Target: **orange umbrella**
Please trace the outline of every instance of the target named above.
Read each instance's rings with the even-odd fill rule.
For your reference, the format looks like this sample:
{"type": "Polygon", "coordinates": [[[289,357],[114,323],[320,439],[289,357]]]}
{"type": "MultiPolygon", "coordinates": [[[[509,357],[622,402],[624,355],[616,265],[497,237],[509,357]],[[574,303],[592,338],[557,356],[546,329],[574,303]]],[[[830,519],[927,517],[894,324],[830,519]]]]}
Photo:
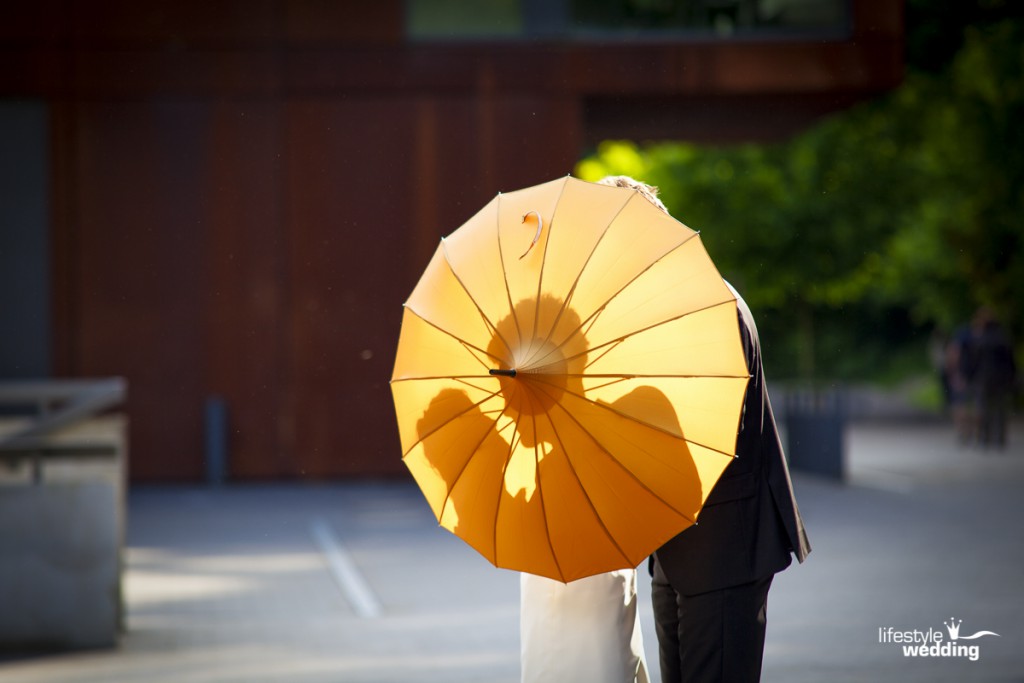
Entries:
{"type": "Polygon", "coordinates": [[[733,455],[748,375],[740,337],[735,296],[711,262],[697,233],[671,218],[637,191],[565,178],[498,196],[441,243],[405,306],[392,386],[404,459],[441,525],[458,535],[495,565],[566,581],[639,564],[648,554],[695,521],[706,498],[733,455]]]}

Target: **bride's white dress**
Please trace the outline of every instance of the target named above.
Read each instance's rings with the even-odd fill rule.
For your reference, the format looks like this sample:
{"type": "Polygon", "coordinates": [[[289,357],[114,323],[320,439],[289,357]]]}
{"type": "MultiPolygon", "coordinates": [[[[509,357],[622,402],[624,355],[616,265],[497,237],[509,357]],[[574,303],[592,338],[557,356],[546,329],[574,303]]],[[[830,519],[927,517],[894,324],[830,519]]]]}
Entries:
{"type": "Polygon", "coordinates": [[[523,573],[521,577],[521,645],[522,683],[563,683],[577,681],[589,683],[649,683],[637,608],[636,571],[631,569],[602,574],[564,584],[554,580],[523,573]]]}

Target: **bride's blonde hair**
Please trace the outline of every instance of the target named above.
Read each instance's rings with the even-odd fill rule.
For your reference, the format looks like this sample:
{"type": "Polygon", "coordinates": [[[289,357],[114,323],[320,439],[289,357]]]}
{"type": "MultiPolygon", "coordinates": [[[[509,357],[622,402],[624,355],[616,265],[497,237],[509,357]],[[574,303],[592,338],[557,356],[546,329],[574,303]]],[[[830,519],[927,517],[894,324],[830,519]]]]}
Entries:
{"type": "Polygon", "coordinates": [[[669,213],[665,206],[658,197],[659,190],[657,187],[647,184],[625,175],[617,175],[613,176],[607,176],[598,181],[599,184],[632,189],[637,191],[667,214],[669,213]]]}

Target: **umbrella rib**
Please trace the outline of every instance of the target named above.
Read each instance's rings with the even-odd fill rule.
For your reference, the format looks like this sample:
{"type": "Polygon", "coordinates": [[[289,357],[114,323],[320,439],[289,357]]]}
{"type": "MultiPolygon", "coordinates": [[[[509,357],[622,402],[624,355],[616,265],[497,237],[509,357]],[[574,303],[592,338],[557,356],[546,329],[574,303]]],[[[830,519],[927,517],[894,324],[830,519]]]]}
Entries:
{"type": "MultiPolygon", "coordinates": [[[[632,561],[614,537],[610,530],[598,511],[569,456],[559,431],[554,422],[549,415],[549,421],[567,465],[579,485],[579,488],[593,513],[596,520],[610,542],[616,549],[624,560],[628,563],[632,561]]],[[[611,456],[603,446],[594,440],[600,450],[610,457],[620,468],[625,469],[621,464],[611,456]]],[[[580,427],[582,431],[590,436],[588,432],[570,415],[571,419],[580,427]]]]}
{"type": "MultiPolygon", "coordinates": [[[[429,376],[407,377],[392,379],[391,383],[411,382],[422,381],[434,381],[448,379],[460,381],[469,384],[467,380],[474,379],[481,379],[492,378],[494,376],[486,373],[478,375],[443,375],[429,376]]],[[[475,388],[480,388],[475,385],[471,385],[475,388]]]]}
{"type": "MultiPolygon", "coordinates": [[[[492,545],[494,554],[494,558],[492,562],[495,566],[500,566],[498,562],[498,519],[500,515],[501,503],[504,497],[501,493],[505,486],[505,478],[507,473],[507,469],[514,451],[520,439],[518,429],[514,427],[514,431],[510,440],[508,452],[502,469],[502,473],[499,479],[499,489],[492,528],[493,528],[493,540],[492,545]]],[[[516,426],[515,420],[511,423],[516,426]]]]}
{"type": "MultiPolygon", "coordinates": [[[[441,244],[443,249],[446,264],[456,281],[476,309],[486,327],[491,330],[492,334],[504,344],[511,354],[511,346],[498,329],[490,321],[480,305],[454,267],[448,253],[446,238],[442,238],[441,244]]],[[[425,322],[433,326],[440,331],[459,341],[464,341],[458,337],[432,323],[414,309],[410,309],[418,317],[425,322]]],[[[500,207],[500,193],[497,200],[500,207]]],[[[494,356],[484,351],[485,353],[493,358],[494,356]]],[[[500,254],[500,240],[499,242],[499,256],[500,254]]],[[[407,303],[405,308],[409,308],[407,303]]]]}
{"type": "MultiPolygon", "coordinates": [[[[608,230],[625,208],[638,192],[633,191],[633,195],[627,198],[608,221],[587,257],[575,277],[573,283],[570,287],[562,306],[551,325],[544,343],[551,342],[554,332],[557,328],[562,316],[572,299],[582,274],[587,268],[593,256],[607,234],[608,230]]],[[[558,347],[562,346],[575,334],[574,330],[558,347]]],[[[547,243],[545,249],[545,262],[547,253],[547,243]]],[[[554,214],[551,221],[554,225],[554,214]]],[[[550,243],[550,230],[548,244],[550,243]]],[[[538,289],[538,301],[540,292],[538,289]]]]}
{"type": "MultiPolygon", "coordinates": [[[[416,446],[421,443],[427,438],[439,431],[452,422],[451,418],[428,432],[423,434],[418,434],[418,439],[403,453],[402,458],[404,460],[412,450],[416,446]]],[[[493,398],[500,392],[492,392],[486,397],[475,403],[453,416],[453,420],[479,407],[485,402],[493,398]]],[[[487,415],[486,411],[480,410],[482,414],[487,415]]],[[[500,415],[494,419],[495,424],[500,415]]],[[[451,379],[448,376],[441,379],[451,379]]]]}
{"type": "MultiPolygon", "coordinates": [[[[545,523],[545,534],[551,554],[559,575],[564,583],[565,573],[555,549],[551,534],[548,518],[547,507],[544,500],[542,481],[540,474],[539,444],[534,444],[535,472],[535,477],[538,495],[542,513],[545,523]]],[[[536,434],[536,417],[534,417],[534,429],[536,434]]],[[[557,437],[557,432],[552,422],[552,428],[555,432],[557,437]]],[[[550,423],[550,417],[545,414],[548,418],[550,423]]]]}
{"type": "MultiPolygon", "coordinates": [[[[558,196],[555,200],[554,206],[548,228],[548,234],[544,244],[542,261],[537,283],[536,301],[541,301],[542,297],[544,275],[546,271],[548,251],[551,241],[551,236],[555,225],[559,207],[569,181],[568,177],[559,190],[558,196]]],[[[563,301],[563,308],[559,310],[558,314],[547,335],[545,342],[549,341],[564,309],[565,303],[563,301]]],[[[536,306],[534,310],[534,326],[535,336],[540,324],[540,307],[536,306]]],[[[524,364],[530,362],[528,358],[532,357],[533,350],[536,346],[536,337],[531,343],[531,352],[524,357],[524,364]]],[[[544,343],[539,347],[543,348],[544,343]]]]}
{"type": "MultiPolygon", "coordinates": [[[[472,454],[466,459],[452,483],[448,488],[441,510],[441,514],[438,519],[440,521],[443,517],[455,488],[468,467],[469,463],[473,458],[472,454]]],[[[479,449],[499,420],[505,412],[504,407],[494,419],[492,427],[488,428],[481,437],[472,450],[473,454],[479,449]]],[[[492,562],[496,564],[497,556],[497,551],[496,546],[492,546],[492,551],[494,555],[492,562]]],[[[498,504],[500,506],[500,495],[498,504]]],[[[506,467],[508,459],[506,457],[506,467]]]]}
{"type": "MultiPolygon", "coordinates": [[[[592,379],[620,379],[624,380],[635,379],[656,379],[660,378],[671,379],[748,379],[752,376],[748,374],[672,374],[665,373],[655,374],[590,373],[589,373],[560,374],[561,377],[592,379]]],[[[583,397],[573,392],[568,392],[578,396],[583,397]]],[[[541,374],[534,377],[545,377],[541,374]]],[[[551,385],[550,381],[545,383],[551,385]]]]}
{"type": "MultiPolygon", "coordinates": [[[[424,323],[461,344],[463,346],[472,349],[492,358],[498,360],[496,356],[456,335],[442,327],[425,317],[412,307],[406,305],[406,309],[418,318],[424,323]]],[[[476,306],[477,310],[486,326],[493,330],[494,328],[489,324],[480,308],[476,306]]]]}
{"type": "MultiPolygon", "coordinates": [[[[615,292],[585,320],[581,321],[579,326],[568,335],[557,348],[561,348],[581,330],[593,324],[598,316],[603,312],[611,301],[629,286],[656,264],[673,252],[682,247],[694,238],[700,234],[696,232],[691,232],[686,238],[663,253],[657,259],[653,259],[650,263],[639,272],[634,275],[629,281],[625,283],[615,292]]],[[[609,222],[601,236],[591,252],[576,278],[567,296],[566,302],[570,301],[578,286],[579,280],[604,237],[607,233],[608,229],[629,202],[628,199],[609,222]]],[[[679,318],[698,311],[692,311],[676,317],[679,318]]],[[[709,308],[719,304],[715,304],[704,308],[709,308]]],[[[553,325],[552,332],[555,328],[553,325]]],[[[638,196],[637,192],[634,196],[638,196]]],[[[554,349],[549,354],[554,352],[554,349]]]]}
{"type": "MultiPolygon", "coordinates": [[[[518,337],[521,341],[523,336],[519,321],[512,298],[510,287],[508,280],[508,270],[506,266],[502,247],[501,232],[501,201],[502,197],[500,192],[497,199],[497,207],[494,226],[496,239],[498,247],[498,255],[501,267],[502,277],[505,287],[506,298],[509,308],[510,314],[514,323],[518,337]]],[[[515,356],[512,348],[508,341],[503,338],[502,339],[509,351],[510,355],[515,356]]],[[[495,333],[500,335],[495,327],[495,333]]]]}
{"type": "MultiPolygon", "coordinates": [[[[591,390],[603,389],[607,387],[634,379],[636,377],[621,375],[601,377],[599,378],[611,380],[600,384],[591,385],[591,390]]],[[[591,378],[590,374],[584,377],[591,378]]],[[[585,375],[578,375],[582,378],[585,375]]]]}
{"type": "MultiPolygon", "coordinates": [[[[590,399],[584,395],[567,389],[561,389],[562,392],[573,396],[592,405],[608,411],[628,420],[686,442],[729,457],[736,457],[734,453],[730,453],[714,447],[674,433],[656,425],[651,424],[633,416],[614,409],[611,405],[590,399]]],[[[720,379],[749,379],[749,376],[715,375],[637,375],[633,376],[613,375],[566,375],[590,378],[617,378],[628,379],[661,378],[699,379],[703,378],[720,379]]],[[[548,386],[555,386],[539,377],[534,377],[536,384],[542,384],[548,386]]]]}
{"type": "MultiPolygon", "coordinates": [[[[667,256],[685,245],[700,234],[696,232],[692,232],[685,239],[666,251],[656,259],[654,259],[639,272],[634,275],[630,280],[625,283],[615,292],[585,320],[582,320],[579,326],[563,340],[562,345],[574,336],[578,331],[583,329],[592,323],[596,317],[602,313],[610,302],[640,277],[648,271],[667,256]]],[[[581,270],[569,293],[567,300],[571,298],[579,281],[579,276],[586,270],[586,266],[594,252],[592,251],[590,256],[588,256],[587,262],[581,270]]],[[[602,235],[602,240],[607,231],[607,227],[602,235]]],[[[614,219],[614,217],[609,223],[609,228],[614,219]]]]}
{"type": "Polygon", "coordinates": [[[669,255],[674,252],[683,247],[695,238],[699,237],[699,233],[695,232],[691,232],[687,237],[678,244],[667,250],[657,258],[652,260],[642,269],[626,282],[614,293],[586,320],[581,322],[581,328],[587,324],[590,320],[604,310],[611,301],[634,282],[669,255]]]}
{"type": "MultiPolygon", "coordinates": [[[[701,308],[686,312],[633,331],[595,346],[590,347],[574,355],[561,359],[567,362],[624,341],[629,338],[664,325],[677,321],[689,316],[723,306],[736,303],[735,297],[726,300],[707,305],[701,308]]],[[[601,358],[605,354],[601,354],[588,363],[589,366],[601,358]]],[[[603,305],[591,318],[603,311],[605,307],[603,305]]]]}
{"type": "MultiPolygon", "coordinates": [[[[603,350],[586,363],[586,368],[591,366],[613,350],[624,341],[626,337],[621,337],[607,343],[600,347],[596,347],[587,350],[589,355],[589,353],[603,348],[603,350]]],[[[571,359],[566,359],[567,363],[575,359],[575,357],[571,359]]]]}
{"type": "MultiPolygon", "coordinates": [[[[535,481],[542,511],[542,515],[545,520],[545,532],[551,555],[560,576],[564,579],[564,571],[555,552],[549,529],[546,522],[547,516],[539,473],[538,445],[534,444],[535,470],[535,481]]],[[[511,456],[517,441],[522,442],[518,429],[510,444],[509,455],[506,459],[500,481],[502,488],[505,484],[505,476],[511,456]]],[[[493,563],[497,566],[497,521],[500,510],[500,502],[503,498],[499,490],[498,503],[496,507],[494,523],[494,551],[495,559],[493,563]]],[[[532,399],[529,392],[520,392],[518,396],[523,401],[533,404],[532,399]]],[[[534,422],[534,433],[536,433],[536,418],[531,415],[534,422]]]]}
{"type": "MultiPolygon", "coordinates": [[[[664,505],[692,523],[697,522],[688,514],[679,510],[673,505],[667,501],[648,486],[623,464],[599,442],[591,436],[594,442],[599,448],[604,453],[625,473],[652,496],[664,504],[664,505]]],[[[561,404],[557,404],[566,416],[571,420],[585,433],[590,435],[590,432],[565,408],[561,404]]],[[[638,423],[656,429],[656,428],[638,421],[638,423]]],[[[681,440],[689,442],[684,438],[681,440]]],[[[617,411],[611,411],[619,414],[617,411]]]]}

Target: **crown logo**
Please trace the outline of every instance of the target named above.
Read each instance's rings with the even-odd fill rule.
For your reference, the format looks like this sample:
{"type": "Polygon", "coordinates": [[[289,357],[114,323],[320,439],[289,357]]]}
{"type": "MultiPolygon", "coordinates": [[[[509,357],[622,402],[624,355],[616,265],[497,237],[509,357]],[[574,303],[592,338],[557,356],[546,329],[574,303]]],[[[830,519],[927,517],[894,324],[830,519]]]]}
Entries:
{"type": "Polygon", "coordinates": [[[999,636],[999,634],[988,630],[979,631],[969,636],[960,636],[959,632],[963,619],[957,620],[953,617],[947,622],[943,622],[947,629],[951,641],[964,640],[973,640],[985,636],[999,636]]]}
{"type": "Polygon", "coordinates": [[[943,622],[946,627],[949,634],[950,640],[955,641],[959,639],[959,630],[962,623],[962,619],[958,621],[954,618],[951,617],[948,622],[943,622]]]}

